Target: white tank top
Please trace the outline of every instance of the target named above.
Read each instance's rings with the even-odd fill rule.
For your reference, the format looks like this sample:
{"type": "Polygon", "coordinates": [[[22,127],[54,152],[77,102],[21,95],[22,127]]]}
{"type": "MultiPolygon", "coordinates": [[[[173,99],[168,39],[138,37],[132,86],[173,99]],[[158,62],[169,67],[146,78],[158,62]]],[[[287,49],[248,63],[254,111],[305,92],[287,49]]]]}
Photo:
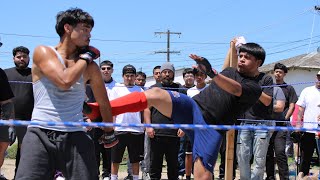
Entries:
{"type": "MultiPolygon", "coordinates": [[[[81,76],[79,80],[67,90],[61,90],[46,77],[43,77],[37,81],[33,83],[34,105],[32,116],[32,122],[83,122],[82,106],[85,99],[85,88],[83,82],[83,77],[81,76]]],[[[53,130],[67,132],[84,131],[83,127],[54,126],[45,125],[29,125],[29,127],[36,127],[53,130]]],[[[51,47],[57,55],[61,63],[65,66],[63,59],[60,55],[55,49],[56,48],[51,47]]]]}

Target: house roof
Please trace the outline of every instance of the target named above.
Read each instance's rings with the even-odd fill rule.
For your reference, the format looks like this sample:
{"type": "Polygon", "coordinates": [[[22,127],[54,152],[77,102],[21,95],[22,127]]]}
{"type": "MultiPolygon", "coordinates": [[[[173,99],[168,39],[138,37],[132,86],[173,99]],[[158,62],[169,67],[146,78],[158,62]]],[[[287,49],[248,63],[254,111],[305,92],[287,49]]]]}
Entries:
{"type": "Polygon", "coordinates": [[[258,71],[264,72],[268,72],[273,71],[274,65],[277,63],[281,63],[287,66],[288,69],[320,69],[320,53],[316,52],[311,52],[313,53],[304,54],[293,57],[268,64],[264,65],[258,69],[260,70],[258,71]]]}

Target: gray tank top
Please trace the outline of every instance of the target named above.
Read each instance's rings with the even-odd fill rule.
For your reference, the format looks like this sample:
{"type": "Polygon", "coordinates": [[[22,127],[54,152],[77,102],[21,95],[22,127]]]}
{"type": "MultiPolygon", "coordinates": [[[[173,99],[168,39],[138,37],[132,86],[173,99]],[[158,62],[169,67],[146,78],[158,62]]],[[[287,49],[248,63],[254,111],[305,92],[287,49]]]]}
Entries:
{"type": "MultiPolygon", "coordinates": [[[[62,90],[52,83],[48,78],[44,77],[33,83],[34,105],[31,122],[83,122],[82,105],[85,99],[85,88],[82,75],[81,77],[70,89],[66,90],[62,90]]],[[[84,131],[83,127],[52,126],[47,125],[29,125],[29,127],[36,127],[53,130],[67,132],[84,131]]],[[[60,55],[55,49],[56,48],[51,47],[57,55],[58,58],[63,65],[64,65],[63,59],[60,55]]]]}

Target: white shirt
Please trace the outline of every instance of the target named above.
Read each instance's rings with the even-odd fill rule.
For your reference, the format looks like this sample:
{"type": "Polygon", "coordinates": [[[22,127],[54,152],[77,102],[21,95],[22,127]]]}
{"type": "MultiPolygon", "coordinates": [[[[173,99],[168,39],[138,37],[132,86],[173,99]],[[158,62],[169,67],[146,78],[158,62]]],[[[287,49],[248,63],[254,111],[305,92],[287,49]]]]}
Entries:
{"type": "MultiPolygon", "coordinates": [[[[317,86],[312,86],[305,88],[301,93],[299,98],[296,104],[304,108],[305,108],[303,120],[303,127],[306,128],[317,128],[318,126],[317,121],[317,117],[320,113],[320,90],[315,87],[317,86]]],[[[312,133],[316,131],[306,131],[312,133]]]]}
{"type": "MultiPolygon", "coordinates": [[[[110,97],[109,95],[110,100],[116,99],[116,98],[124,96],[129,94],[132,92],[143,92],[143,90],[141,87],[137,86],[127,87],[123,84],[119,84],[117,83],[110,93],[110,97]]],[[[140,112],[137,112],[133,113],[126,113],[115,116],[115,123],[119,123],[120,124],[124,123],[141,124],[141,114],[140,112]]],[[[133,132],[142,133],[144,132],[144,128],[142,127],[115,127],[115,131],[120,131],[133,132]]]]}
{"type": "Polygon", "coordinates": [[[109,83],[105,83],[105,85],[107,92],[108,97],[110,98],[111,93],[114,87],[121,85],[114,80],[113,81],[109,83]]]}
{"type": "Polygon", "coordinates": [[[187,95],[190,97],[192,97],[198,94],[207,87],[210,85],[206,84],[203,88],[198,88],[195,86],[187,90],[187,95]]]}

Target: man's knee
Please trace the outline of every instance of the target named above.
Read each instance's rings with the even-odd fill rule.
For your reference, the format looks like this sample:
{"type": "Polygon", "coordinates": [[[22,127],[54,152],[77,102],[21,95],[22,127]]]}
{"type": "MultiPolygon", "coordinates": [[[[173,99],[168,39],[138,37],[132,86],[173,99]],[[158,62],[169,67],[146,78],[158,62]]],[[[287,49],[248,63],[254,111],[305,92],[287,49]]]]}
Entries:
{"type": "Polygon", "coordinates": [[[203,164],[200,158],[197,158],[194,163],[194,173],[195,179],[207,180],[211,180],[212,178],[212,173],[207,169],[206,168],[203,164]]]}

